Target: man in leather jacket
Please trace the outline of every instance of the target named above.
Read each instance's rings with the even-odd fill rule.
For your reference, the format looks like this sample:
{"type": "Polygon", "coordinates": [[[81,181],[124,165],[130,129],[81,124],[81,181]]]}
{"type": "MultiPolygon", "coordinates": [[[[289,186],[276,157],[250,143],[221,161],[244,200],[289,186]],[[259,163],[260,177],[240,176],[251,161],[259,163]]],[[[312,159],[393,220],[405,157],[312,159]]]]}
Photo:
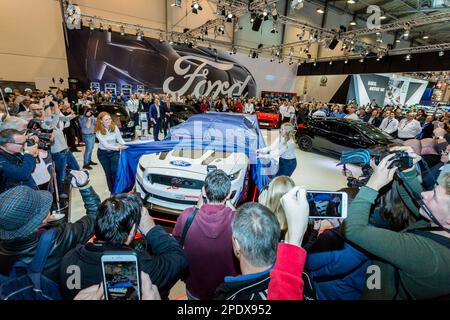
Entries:
{"type": "MultiPolygon", "coordinates": [[[[25,186],[18,186],[0,194],[0,274],[9,275],[12,266],[18,259],[29,265],[35,254],[40,235],[49,227],[46,223],[48,219],[53,200],[52,194],[46,191],[37,191],[25,186]]],[[[88,175],[81,171],[72,171],[72,185],[80,190],[86,211],[86,216],[74,223],[67,223],[58,225],[53,247],[50,252],[44,270],[44,275],[59,284],[59,269],[61,260],[68,251],[80,244],[86,243],[93,236],[97,210],[101,200],[90,185],[88,175]]]]}

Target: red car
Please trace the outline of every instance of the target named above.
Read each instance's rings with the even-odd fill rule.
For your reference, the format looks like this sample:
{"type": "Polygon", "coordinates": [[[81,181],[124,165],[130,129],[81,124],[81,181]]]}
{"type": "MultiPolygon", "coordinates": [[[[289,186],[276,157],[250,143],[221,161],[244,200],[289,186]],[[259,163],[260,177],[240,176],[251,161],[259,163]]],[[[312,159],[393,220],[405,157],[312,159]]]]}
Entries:
{"type": "Polygon", "coordinates": [[[279,128],[281,124],[281,116],[278,111],[278,108],[274,106],[262,106],[256,108],[256,115],[261,129],[262,128],[279,128]]]}

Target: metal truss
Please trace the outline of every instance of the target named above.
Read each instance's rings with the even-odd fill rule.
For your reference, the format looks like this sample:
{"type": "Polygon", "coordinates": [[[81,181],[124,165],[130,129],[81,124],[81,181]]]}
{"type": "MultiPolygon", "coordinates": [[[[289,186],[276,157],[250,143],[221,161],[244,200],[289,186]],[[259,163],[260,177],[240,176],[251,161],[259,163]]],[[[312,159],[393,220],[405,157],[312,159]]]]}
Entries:
{"type": "Polygon", "coordinates": [[[349,31],[341,34],[342,37],[359,36],[374,34],[377,32],[384,32],[397,30],[399,29],[415,27],[442,22],[447,22],[450,18],[450,11],[443,12],[439,12],[428,15],[421,16],[413,18],[400,19],[394,22],[382,25],[378,28],[366,28],[349,31]]]}

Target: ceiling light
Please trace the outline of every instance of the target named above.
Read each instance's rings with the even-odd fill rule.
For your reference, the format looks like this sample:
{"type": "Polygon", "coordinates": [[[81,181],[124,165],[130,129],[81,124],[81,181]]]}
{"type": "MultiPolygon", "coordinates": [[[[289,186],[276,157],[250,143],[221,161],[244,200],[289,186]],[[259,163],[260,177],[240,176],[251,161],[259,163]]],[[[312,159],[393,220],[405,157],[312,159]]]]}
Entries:
{"type": "Polygon", "coordinates": [[[105,31],[104,30],[104,28],[102,23],[100,23],[99,30],[101,32],[105,31]]]}
{"type": "Polygon", "coordinates": [[[123,37],[125,34],[125,30],[124,26],[120,26],[120,33],[123,37]]]}
{"type": "Polygon", "coordinates": [[[354,0],[347,0],[347,3],[351,4],[355,4],[357,2],[354,0]]]}
{"type": "Polygon", "coordinates": [[[424,39],[429,39],[429,36],[425,35],[421,38],[424,39]]]}
{"type": "Polygon", "coordinates": [[[385,14],[383,14],[380,16],[380,20],[384,20],[388,18],[387,17],[385,14]]]}
{"type": "Polygon", "coordinates": [[[317,64],[317,63],[315,59],[313,65],[315,68],[317,64]]]}
{"type": "Polygon", "coordinates": [[[402,41],[400,39],[395,39],[397,40],[394,42],[399,43],[402,41]]]}
{"type": "Polygon", "coordinates": [[[164,42],[164,40],[163,33],[160,33],[159,38],[160,43],[164,42]]]}
{"type": "Polygon", "coordinates": [[[138,28],[136,31],[136,39],[139,41],[141,41],[143,36],[144,36],[144,34],[142,30],[138,28]]]}
{"type": "Polygon", "coordinates": [[[323,8],[318,8],[317,7],[316,12],[320,14],[324,14],[325,10],[324,12],[323,8]]]}
{"type": "Polygon", "coordinates": [[[408,53],[405,57],[405,61],[410,61],[411,59],[411,55],[409,54],[408,53]]]}
{"type": "Polygon", "coordinates": [[[346,58],[344,62],[346,65],[348,62],[348,58],[346,58]]]}
{"type": "Polygon", "coordinates": [[[268,14],[267,10],[264,10],[262,14],[265,18],[268,14]]]}
{"type": "Polygon", "coordinates": [[[333,64],[332,60],[330,60],[329,65],[331,66],[333,64]]]}
{"type": "Polygon", "coordinates": [[[194,1],[193,0],[191,7],[191,9],[192,13],[197,14],[199,13],[197,12],[202,10],[202,8],[198,2],[194,1]]]}
{"type": "Polygon", "coordinates": [[[356,21],[355,20],[351,20],[353,21],[350,21],[349,25],[353,26],[357,25],[356,21]]]}
{"type": "Polygon", "coordinates": [[[112,28],[111,25],[109,25],[108,30],[109,34],[110,33],[112,32],[112,28]]]}
{"type": "Polygon", "coordinates": [[[359,62],[363,63],[364,62],[364,58],[362,56],[359,61],[359,62]]]}
{"type": "Polygon", "coordinates": [[[438,54],[440,58],[442,56],[444,55],[444,51],[442,49],[441,52],[440,50],[438,54]]]}
{"type": "Polygon", "coordinates": [[[89,21],[89,27],[92,32],[94,29],[95,29],[93,20],[91,18],[89,21]]]}

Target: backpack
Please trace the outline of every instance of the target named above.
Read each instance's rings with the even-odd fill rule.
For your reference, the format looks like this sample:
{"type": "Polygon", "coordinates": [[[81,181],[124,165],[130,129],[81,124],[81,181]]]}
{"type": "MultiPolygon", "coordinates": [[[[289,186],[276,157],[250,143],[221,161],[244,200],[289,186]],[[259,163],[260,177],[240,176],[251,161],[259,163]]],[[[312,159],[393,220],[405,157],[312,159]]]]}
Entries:
{"type": "Polygon", "coordinates": [[[50,229],[41,235],[36,251],[30,266],[21,261],[17,261],[12,267],[9,277],[0,275],[0,300],[61,300],[61,296],[59,286],[53,281],[42,274],[50,251],[53,246],[54,240],[56,233],[56,229],[50,229]]]}

